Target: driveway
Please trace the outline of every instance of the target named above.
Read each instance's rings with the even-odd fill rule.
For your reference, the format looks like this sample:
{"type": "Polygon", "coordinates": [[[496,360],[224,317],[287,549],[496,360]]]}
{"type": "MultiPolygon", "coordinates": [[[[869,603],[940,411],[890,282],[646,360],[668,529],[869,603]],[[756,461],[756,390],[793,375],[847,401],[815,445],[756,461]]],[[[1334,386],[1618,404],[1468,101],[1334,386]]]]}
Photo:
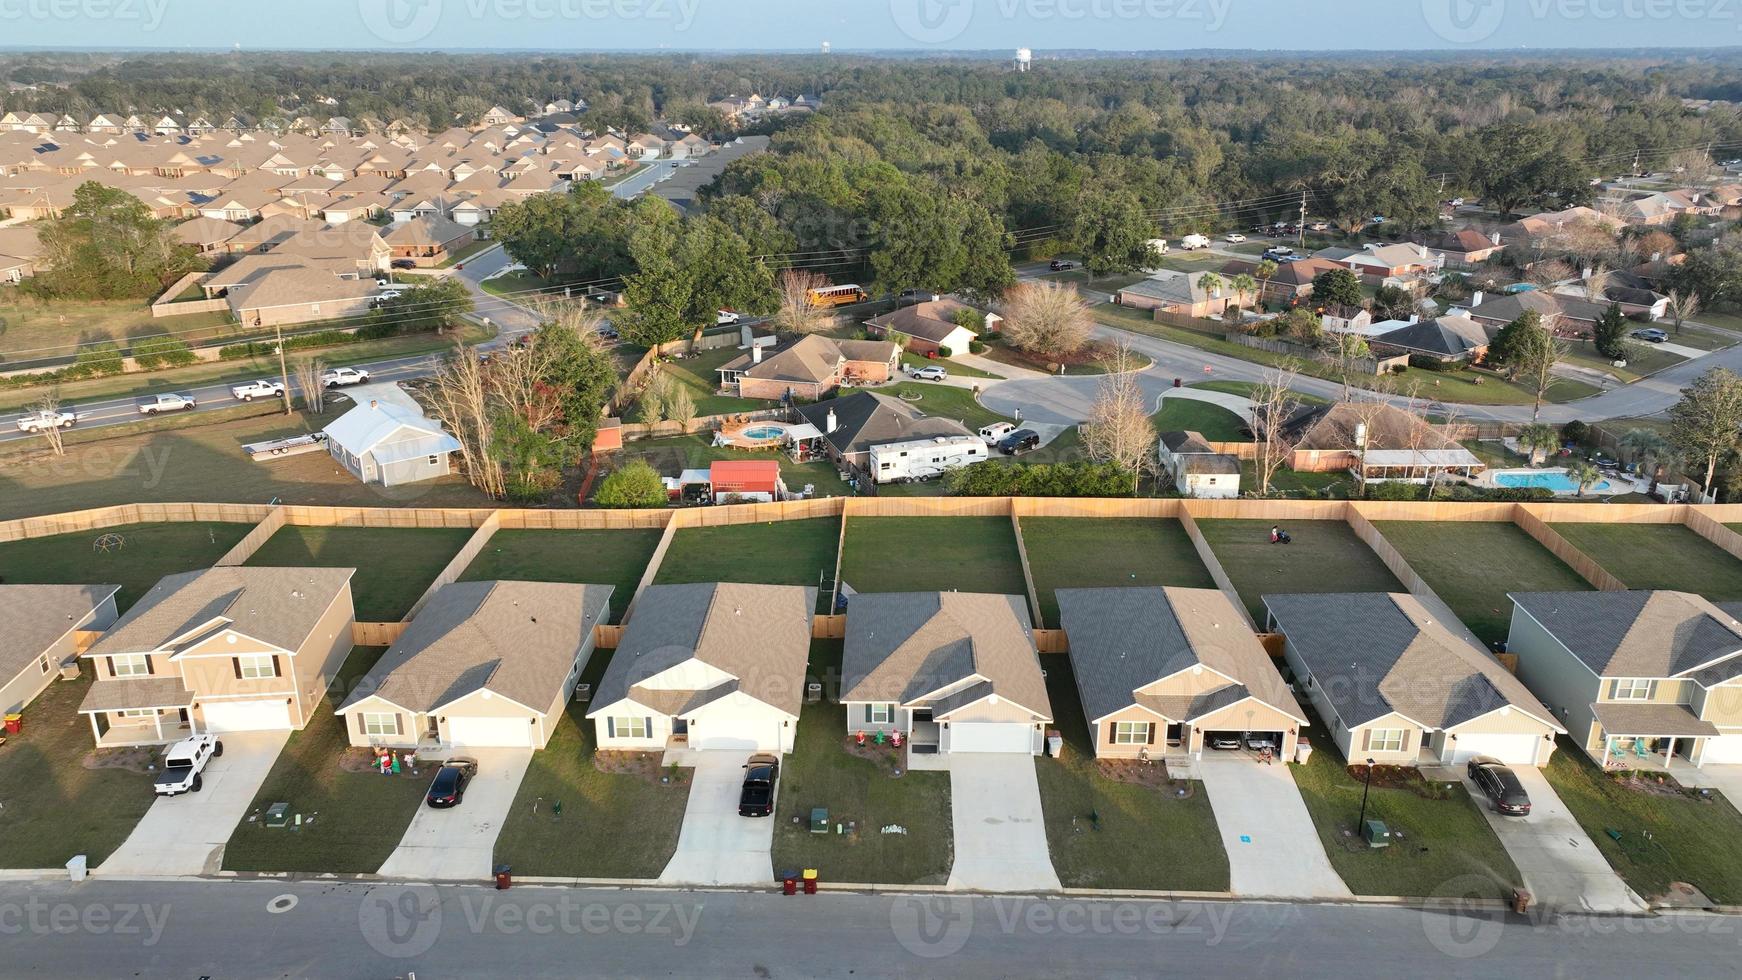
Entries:
{"type": "Polygon", "coordinates": [[[1008,892],[1056,891],[1062,887],[1051,863],[1034,759],[1025,753],[966,753],[948,755],[955,859],[946,886],[953,890],[1008,892]]]}
{"type": "Polygon", "coordinates": [[[693,753],[696,762],[690,793],[675,853],[658,880],[663,883],[703,885],[737,885],[768,886],[774,879],[771,852],[774,818],[748,818],[737,815],[744,766],[750,752],[705,751],[693,753]]]}
{"type": "Polygon", "coordinates": [[[235,733],[220,736],[225,754],[210,761],[202,775],[202,791],[157,799],[122,846],[94,870],[98,875],[112,877],[184,876],[214,873],[221,868],[224,846],[243,819],[290,734],[283,732],[235,733]]]}
{"type": "Polygon", "coordinates": [[[1620,878],[1536,767],[1518,766],[1512,768],[1531,799],[1532,811],[1527,817],[1508,817],[1495,813],[1480,790],[1469,781],[1462,766],[1456,771],[1523,876],[1525,886],[1537,904],[1556,911],[1643,913],[1647,907],[1620,878]]]}
{"type": "Polygon", "coordinates": [[[493,866],[493,848],[532,757],[532,749],[503,748],[499,749],[470,749],[460,754],[478,761],[479,769],[457,807],[436,810],[420,803],[399,844],[380,869],[381,876],[431,881],[487,881],[493,866]]]}
{"type": "Polygon", "coordinates": [[[1331,866],[1316,829],[1286,764],[1265,765],[1243,753],[1206,753],[1194,766],[1208,794],[1231,866],[1231,891],[1237,896],[1302,899],[1351,898],[1351,892],[1331,866]]]}

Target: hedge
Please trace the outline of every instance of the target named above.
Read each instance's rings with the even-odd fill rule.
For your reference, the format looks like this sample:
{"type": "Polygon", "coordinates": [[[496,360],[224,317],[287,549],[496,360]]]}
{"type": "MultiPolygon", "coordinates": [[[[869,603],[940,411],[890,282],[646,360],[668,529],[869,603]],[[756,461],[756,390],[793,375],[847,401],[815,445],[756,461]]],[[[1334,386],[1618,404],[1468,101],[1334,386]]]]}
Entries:
{"type": "MultiPolygon", "coordinates": [[[[358,342],[361,338],[344,330],[329,329],[287,338],[284,345],[287,351],[343,345],[358,342]]],[[[264,341],[253,341],[224,346],[219,351],[220,361],[242,360],[273,355],[276,347],[275,343],[264,341]]]]}
{"type": "Polygon", "coordinates": [[[1112,463],[1008,464],[988,461],[951,471],[946,478],[946,485],[951,494],[963,496],[1105,497],[1128,497],[1132,495],[1132,476],[1129,470],[1112,463]]]}

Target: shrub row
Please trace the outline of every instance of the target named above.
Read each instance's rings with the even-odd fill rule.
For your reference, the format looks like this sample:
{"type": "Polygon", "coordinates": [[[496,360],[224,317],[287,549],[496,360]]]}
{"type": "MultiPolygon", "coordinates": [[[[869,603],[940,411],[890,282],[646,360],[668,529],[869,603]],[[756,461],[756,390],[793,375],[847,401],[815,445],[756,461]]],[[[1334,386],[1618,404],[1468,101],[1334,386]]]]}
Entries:
{"type": "Polygon", "coordinates": [[[951,494],[964,496],[1105,497],[1127,497],[1132,495],[1132,479],[1130,471],[1111,463],[1006,464],[988,461],[951,471],[945,481],[951,494]]]}

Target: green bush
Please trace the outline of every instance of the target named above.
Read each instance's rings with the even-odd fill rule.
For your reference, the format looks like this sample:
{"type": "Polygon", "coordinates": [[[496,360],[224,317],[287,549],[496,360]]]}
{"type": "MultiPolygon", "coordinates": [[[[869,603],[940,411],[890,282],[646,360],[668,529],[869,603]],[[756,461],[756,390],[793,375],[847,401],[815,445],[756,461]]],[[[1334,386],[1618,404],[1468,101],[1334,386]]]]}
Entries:
{"type": "MultiPolygon", "coordinates": [[[[343,345],[358,342],[357,336],[340,329],[330,329],[288,338],[285,342],[286,351],[291,351],[343,345]]],[[[273,355],[276,346],[271,342],[259,341],[228,345],[220,349],[219,358],[224,361],[248,359],[273,355]]]]}
{"type": "Polygon", "coordinates": [[[1422,354],[1410,354],[1408,360],[1408,366],[1428,371],[1446,373],[1459,373],[1468,369],[1468,364],[1463,361],[1457,361],[1445,362],[1434,356],[1422,354]]]}
{"type": "Polygon", "coordinates": [[[134,344],[131,350],[137,364],[142,369],[149,370],[167,367],[183,367],[197,362],[198,358],[186,343],[175,338],[164,336],[144,339],[134,344]]]}
{"type": "Polygon", "coordinates": [[[986,344],[977,339],[969,341],[969,352],[976,355],[984,353],[986,349],[986,344]]]}
{"type": "Polygon", "coordinates": [[[82,348],[76,356],[73,368],[83,370],[82,377],[96,377],[120,373],[124,370],[123,355],[118,345],[112,342],[104,341],[82,348]]]}
{"type": "Polygon", "coordinates": [[[1132,492],[1131,472],[1112,463],[1006,464],[988,461],[951,471],[945,481],[950,494],[962,496],[1110,497],[1129,497],[1132,492]]]}
{"type": "Polygon", "coordinates": [[[648,508],[665,506],[668,501],[666,490],[658,473],[644,460],[633,460],[609,474],[601,481],[595,495],[595,501],[599,506],[609,508],[648,508]]]}

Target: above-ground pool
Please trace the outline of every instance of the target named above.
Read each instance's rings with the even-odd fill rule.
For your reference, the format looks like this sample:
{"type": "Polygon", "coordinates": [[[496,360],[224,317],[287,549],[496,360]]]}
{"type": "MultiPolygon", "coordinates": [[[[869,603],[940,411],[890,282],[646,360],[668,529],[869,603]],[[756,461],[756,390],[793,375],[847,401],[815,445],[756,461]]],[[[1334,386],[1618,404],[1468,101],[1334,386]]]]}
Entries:
{"type": "MultiPolygon", "coordinates": [[[[1564,469],[1520,470],[1504,471],[1494,474],[1494,483],[1499,486],[1513,488],[1537,487],[1550,489],[1556,493],[1575,494],[1579,489],[1576,482],[1569,477],[1564,469]]],[[[1586,488],[1586,493],[1597,494],[1621,492],[1610,480],[1599,480],[1586,488]]]]}
{"type": "Polygon", "coordinates": [[[783,438],[787,432],[785,426],[765,425],[751,426],[741,430],[736,434],[741,438],[756,441],[768,441],[783,438]]]}

